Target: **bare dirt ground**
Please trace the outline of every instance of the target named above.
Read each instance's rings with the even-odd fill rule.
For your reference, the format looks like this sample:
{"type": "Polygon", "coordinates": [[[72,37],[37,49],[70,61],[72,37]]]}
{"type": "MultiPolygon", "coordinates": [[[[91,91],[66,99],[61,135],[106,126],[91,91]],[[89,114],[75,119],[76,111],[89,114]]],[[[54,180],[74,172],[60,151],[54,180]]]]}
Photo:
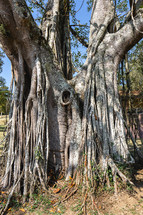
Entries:
{"type": "Polygon", "coordinates": [[[102,214],[117,215],[134,215],[132,214],[139,215],[143,215],[143,169],[141,169],[136,172],[135,179],[134,183],[135,185],[132,192],[125,190],[121,191],[117,196],[113,195],[106,194],[102,196],[97,200],[100,202],[101,202],[102,214]]]}
{"type": "MultiPolygon", "coordinates": [[[[24,204],[21,203],[21,199],[16,198],[12,200],[12,204],[9,208],[7,214],[14,215],[45,215],[43,214],[56,215],[60,214],[67,215],[82,215],[84,210],[83,206],[85,201],[85,195],[82,194],[82,190],[80,187],[77,191],[77,187],[71,182],[66,182],[62,179],[57,181],[55,185],[50,187],[47,194],[43,191],[39,194],[32,197],[31,202],[24,204]]],[[[110,191],[103,191],[95,197],[94,206],[91,202],[90,195],[86,200],[86,213],[84,214],[91,215],[143,215],[143,167],[139,166],[137,170],[135,170],[134,175],[133,181],[135,185],[132,190],[131,186],[123,189],[123,188],[119,191],[117,197],[114,193],[113,190],[109,192],[110,191]]],[[[1,190],[0,197],[0,203],[4,205],[7,197],[7,193],[1,190]]]]}

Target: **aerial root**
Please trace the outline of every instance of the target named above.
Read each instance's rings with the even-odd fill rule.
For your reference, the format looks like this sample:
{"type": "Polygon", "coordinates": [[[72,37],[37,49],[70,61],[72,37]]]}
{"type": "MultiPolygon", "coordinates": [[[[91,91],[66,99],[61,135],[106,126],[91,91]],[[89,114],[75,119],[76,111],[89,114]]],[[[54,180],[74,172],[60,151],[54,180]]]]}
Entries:
{"type": "MultiPolygon", "coordinates": [[[[111,169],[113,178],[115,195],[117,195],[118,190],[117,189],[117,178],[116,176],[118,175],[124,183],[129,183],[134,186],[133,182],[128,179],[119,169],[111,157],[109,157],[107,161],[107,169],[108,167],[111,169]]],[[[98,215],[102,215],[102,214],[99,210],[95,202],[95,196],[94,191],[91,193],[88,188],[88,185],[84,192],[83,204],[82,205],[83,214],[86,214],[86,205],[88,197],[92,198],[91,199],[93,209],[94,209],[97,211],[98,215]]],[[[77,172],[79,171],[75,171],[74,177],[73,177],[71,182],[71,186],[67,189],[63,199],[59,202],[54,205],[54,206],[61,203],[62,202],[64,202],[74,195],[78,190],[78,185],[75,186],[73,190],[72,188],[73,188],[72,184],[76,185],[75,184],[76,176],[78,175],[77,172]]],[[[14,193],[14,192],[18,185],[20,181],[23,176],[24,172],[24,170],[23,170],[17,181],[13,186],[8,197],[8,199],[6,205],[1,209],[0,214],[4,214],[8,208],[11,199],[14,193]]],[[[39,174],[40,182],[44,190],[46,189],[47,191],[42,175],[40,170],[38,173],[39,174]]],[[[106,182],[109,188],[110,186],[110,182],[108,174],[106,169],[105,175],[104,173],[105,178],[104,183],[106,180],[106,182]]],[[[35,183],[36,178],[33,178],[33,183],[35,183]]],[[[95,186],[94,182],[93,180],[93,185],[95,186]]],[[[38,165],[38,169],[39,171],[39,167],[38,165]]],[[[97,174],[98,170],[96,173],[97,174]]],[[[102,180],[101,177],[100,179],[102,180]]],[[[98,175],[100,175],[99,173],[98,175]]],[[[96,189],[92,189],[94,190],[96,189]]]]}
{"type": "Polygon", "coordinates": [[[45,191],[47,191],[45,183],[42,177],[42,176],[38,163],[37,164],[37,168],[39,176],[40,181],[42,186],[45,191]]]}
{"type": "Polygon", "coordinates": [[[13,155],[11,162],[7,171],[4,176],[0,181],[0,184],[3,184],[4,179],[5,181],[5,177],[7,177],[8,173],[9,173],[14,161],[15,156],[13,155]]]}
{"type": "Polygon", "coordinates": [[[21,179],[24,173],[24,171],[23,171],[20,176],[16,183],[14,184],[8,197],[8,199],[6,205],[1,209],[0,214],[3,215],[4,215],[4,214],[8,208],[8,207],[10,203],[10,201],[13,196],[13,194],[21,179]]]}
{"type": "Polygon", "coordinates": [[[62,202],[66,201],[68,199],[77,192],[78,188],[75,188],[67,197],[62,200],[62,202]]]}
{"type": "MultiPolygon", "coordinates": [[[[20,181],[24,174],[24,168],[19,178],[15,184],[13,186],[9,194],[7,202],[5,206],[1,209],[0,214],[3,215],[4,215],[7,210],[10,203],[11,199],[13,196],[14,192],[18,185],[20,181]]],[[[41,175],[38,177],[40,177],[40,181],[42,186],[45,191],[47,191],[46,187],[41,175]]],[[[33,178],[33,182],[35,185],[36,179],[33,178]]],[[[24,201],[26,201],[26,198],[24,198],[24,201]]]]}
{"type": "MultiPolygon", "coordinates": [[[[67,192],[66,191],[66,195],[63,197],[65,198],[59,201],[52,206],[56,207],[55,206],[60,204],[64,202],[74,195],[78,190],[78,187],[74,187],[76,188],[71,192],[70,191],[69,196],[67,192]]],[[[69,188],[67,191],[69,192],[69,188]]]]}

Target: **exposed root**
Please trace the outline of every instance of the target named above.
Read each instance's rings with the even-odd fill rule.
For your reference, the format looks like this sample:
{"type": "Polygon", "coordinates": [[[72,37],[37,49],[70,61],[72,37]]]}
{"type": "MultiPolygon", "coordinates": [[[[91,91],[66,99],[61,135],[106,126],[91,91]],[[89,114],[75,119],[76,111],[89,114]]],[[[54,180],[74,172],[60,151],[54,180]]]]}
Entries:
{"type": "Polygon", "coordinates": [[[120,178],[121,178],[123,182],[127,183],[128,182],[132,185],[134,185],[134,183],[127,178],[118,168],[114,162],[110,157],[108,160],[108,164],[110,167],[112,171],[114,178],[113,176],[115,185],[116,183],[115,177],[116,179],[115,175],[118,174],[120,178]]]}
{"type": "Polygon", "coordinates": [[[16,188],[18,185],[23,175],[24,171],[23,171],[20,176],[18,180],[12,188],[10,194],[9,194],[7,202],[5,206],[1,209],[0,214],[3,215],[4,215],[4,214],[8,208],[8,207],[10,203],[10,201],[16,188]]]}
{"type": "Polygon", "coordinates": [[[68,199],[72,196],[77,192],[78,188],[74,188],[76,189],[72,191],[67,197],[62,200],[62,202],[66,201],[68,199]]]}
{"type": "Polygon", "coordinates": [[[84,215],[88,214],[86,212],[86,202],[88,195],[86,191],[84,198],[83,205],[82,204],[83,210],[84,215]]]}
{"type": "Polygon", "coordinates": [[[93,194],[91,194],[92,207],[94,211],[94,209],[97,211],[98,215],[103,215],[99,210],[95,202],[95,195],[93,194]]]}
{"type": "Polygon", "coordinates": [[[108,159],[106,159],[107,165],[106,163],[106,167],[103,171],[102,166],[98,165],[95,163],[93,168],[89,170],[89,169],[86,170],[86,169],[85,164],[83,170],[80,171],[84,174],[82,176],[80,172],[80,177],[82,177],[82,182],[80,183],[84,183],[83,190],[84,188],[84,193],[87,188],[93,192],[94,193],[96,192],[96,188],[99,186],[100,186],[104,187],[106,183],[109,189],[111,187],[109,177],[110,177],[111,180],[111,175],[109,176],[109,169],[112,176],[112,181],[114,188],[114,192],[117,197],[118,192],[118,188],[117,177],[118,175],[119,177],[123,182],[125,184],[130,183],[128,184],[134,185],[134,183],[120,171],[111,157],[108,157],[108,159]],[[87,177],[86,171],[88,170],[88,174],[92,176],[93,177],[87,177]],[[90,171],[92,172],[89,173],[89,172],[90,171]]]}
{"type": "MultiPolygon", "coordinates": [[[[59,201],[53,205],[55,207],[57,205],[61,204],[61,203],[66,201],[71,197],[78,191],[78,187],[74,187],[76,188],[72,191],[70,193],[69,191],[70,189],[67,190],[66,194],[63,199],[59,201]],[[68,194],[69,193],[69,196],[68,194]]],[[[70,186],[70,188],[71,188],[71,187],[70,186]]]]}

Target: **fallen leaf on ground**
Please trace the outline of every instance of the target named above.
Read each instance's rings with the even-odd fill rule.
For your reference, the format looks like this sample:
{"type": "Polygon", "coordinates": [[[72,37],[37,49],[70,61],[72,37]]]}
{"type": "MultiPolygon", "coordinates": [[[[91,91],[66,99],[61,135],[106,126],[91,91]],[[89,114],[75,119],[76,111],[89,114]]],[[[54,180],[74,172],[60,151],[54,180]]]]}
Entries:
{"type": "Polygon", "coordinates": [[[56,209],[57,208],[52,208],[49,210],[51,213],[55,213],[56,209]]]}
{"type": "Polygon", "coordinates": [[[52,200],[51,203],[51,204],[55,204],[56,202],[56,200],[52,200]]]}
{"type": "Polygon", "coordinates": [[[22,208],[18,210],[21,210],[19,211],[25,212],[25,209],[22,208]]]}
{"type": "Polygon", "coordinates": [[[59,180],[63,179],[64,176],[62,175],[58,178],[59,180]]]}
{"type": "Polygon", "coordinates": [[[58,193],[62,190],[59,188],[58,188],[54,190],[53,193],[58,193]]]}

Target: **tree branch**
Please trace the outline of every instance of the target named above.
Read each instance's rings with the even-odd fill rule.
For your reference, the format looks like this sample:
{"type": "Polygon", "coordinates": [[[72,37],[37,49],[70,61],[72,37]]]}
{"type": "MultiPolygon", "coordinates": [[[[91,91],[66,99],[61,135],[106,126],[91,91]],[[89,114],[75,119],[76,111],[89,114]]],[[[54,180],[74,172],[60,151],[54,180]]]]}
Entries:
{"type": "Polygon", "coordinates": [[[89,58],[92,52],[92,57],[94,56],[98,48],[98,47],[103,40],[106,34],[108,26],[109,26],[114,19],[115,18],[114,9],[115,9],[112,1],[108,0],[106,1],[102,0],[98,1],[100,0],[94,2],[92,11],[91,20],[90,31],[89,46],[88,48],[89,58]]]}
{"type": "Polygon", "coordinates": [[[37,5],[39,7],[43,10],[45,10],[45,9],[38,1],[34,0],[33,1],[32,0],[33,4],[37,5]]]}
{"type": "Polygon", "coordinates": [[[26,30],[28,31],[27,33],[33,34],[35,38],[35,39],[41,35],[40,29],[38,27],[33,18],[31,13],[24,0],[1,0],[0,5],[0,23],[3,24],[4,28],[8,29],[8,33],[10,33],[13,38],[17,38],[20,40],[26,39],[22,37],[24,31],[24,34],[26,30]]]}
{"type": "Polygon", "coordinates": [[[114,47],[116,51],[115,51],[116,53],[115,54],[119,55],[121,57],[125,55],[127,51],[128,51],[143,38],[143,8],[139,9],[137,14],[134,18],[134,20],[131,20],[122,27],[119,31],[114,34],[113,35],[112,39],[116,41],[115,43],[115,47],[114,47]]]}
{"type": "Polygon", "coordinates": [[[88,48],[88,44],[83,37],[79,36],[79,35],[70,25],[70,30],[73,35],[76,39],[78,39],[79,42],[84,46],[88,48]]]}
{"type": "Polygon", "coordinates": [[[34,58],[32,51],[34,47],[34,43],[38,47],[39,43],[42,43],[44,39],[41,34],[41,32],[34,20],[29,9],[26,4],[27,3],[23,0],[1,0],[0,3],[0,27],[1,25],[0,32],[0,39],[3,49],[11,61],[14,59],[18,58],[18,49],[21,45],[21,48],[25,50],[24,52],[24,56],[26,63],[27,61],[27,65],[32,65],[32,62],[34,58]]]}

